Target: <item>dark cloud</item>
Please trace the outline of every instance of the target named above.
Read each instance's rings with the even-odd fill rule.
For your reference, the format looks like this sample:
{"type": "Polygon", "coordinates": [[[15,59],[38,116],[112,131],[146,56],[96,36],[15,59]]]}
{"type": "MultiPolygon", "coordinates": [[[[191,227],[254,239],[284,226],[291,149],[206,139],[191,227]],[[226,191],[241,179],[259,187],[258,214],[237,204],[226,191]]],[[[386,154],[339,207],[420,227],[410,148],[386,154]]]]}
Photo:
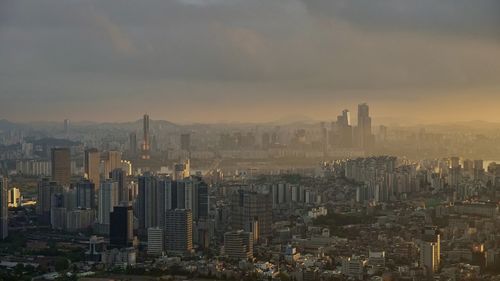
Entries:
{"type": "MultiPolygon", "coordinates": [[[[236,109],[261,100],[284,111],[296,111],[297,107],[281,108],[284,99],[295,105],[309,103],[311,108],[324,102],[363,100],[391,101],[426,100],[439,91],[445,96],[467,89],[500,87],[499,28],[500,2],[496,0],[382,0],[378,1],[344,0],[123,0],[117,1],[81,0],[5,0],[0,3],[0,111],[8,117],[24,110],[24,119],[38,118],[42,113],[57,115],[53,110],[55,103],[65,108],[65,113],[83,119],[79,104],[96,104],[95,108],[113,108],[123,119],[123,107],[136,108],[140,112],[156,101],[174,102],[177,106],[171,109],[172,115],[209,106],[215,112],[213,101],[236,109]],[[33,106],[29,101],[37,101],[37,111],[25,110],[33,106]]],[[[491,96],[491,91],[485,91],[482,96],[491,96]]]]}
{"type": "Polygon", "coordinates": [[[500,1],[494,0],[478,0],[474,1],[464,0],[379,0],[375,1],[367,0],[302,0],[308,10],[315,15],[338,18],[368,30],[389,31],[399,32],[404,31],[415,31],[427,33],[434,33],[441,36],[459,36],[482,37],[489,40],[500,40],[500,1]]]}

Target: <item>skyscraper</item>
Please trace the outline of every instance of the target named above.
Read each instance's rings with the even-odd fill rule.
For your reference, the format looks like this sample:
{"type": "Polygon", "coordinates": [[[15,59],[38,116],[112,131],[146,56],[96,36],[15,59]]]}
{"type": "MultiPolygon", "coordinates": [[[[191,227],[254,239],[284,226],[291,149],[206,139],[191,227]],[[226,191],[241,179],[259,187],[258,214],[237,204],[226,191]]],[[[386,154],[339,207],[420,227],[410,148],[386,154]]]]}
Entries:
{"type": "Polygon", "coordinates": [[[100,186],[100,154],[98,150],[94,148],[90,148],[92,149],[87,149],[85,152],[85,164],[84,162],[85,173],[88,179],[95,184],[96,187],[100,186]]]}
{"type": "Polygon", "coordinates": [[[145,114],[143,118],[143,135],[142,154],[142,159],[150,159],[150,140],[149,121],[149,115],[145,114]]]}
{"type": "Polygon", "coordinates": [[[232,195],[232,219],[231,223],[234,229],[241,229],[249,232],[253,232],[257,229],[256,237],[260,237],[265,239],[272,234],[271,223],[272,225],[272,197],[267,194],[260,194],[260,193],[242,190],[239,190],[232,195]]]}
{"type": "Polygon", "coordinates": [[[47,178],[45,178],[38,182],[38,188],[37,199],[36,212],[39,217],[40,223],[45,224],[49,224],[50,222],[51,209],[52,195],[63,192],[63,187],[58,183],[47,178]]]}
{"type": "Polygon", "coordinates": [[[123,206],[115,206],[112,213],[110,215],[110,243],[112,246],[123,247],[128,247],[133,239],[133,211],[131,206],[121,205],[123,206]]]}
{"type": "Polygon", "coordinates": [[[158,200],[161,200],[161,196],[158,196],[158,181],[157,177],[150,173],[145,173],[143,176],[139,177],[138,182],[139,188],[137,202],[137,216],[139,220],[139,228],[144,231],[151,227],[155,227],[158,226],[158,216],[163,215],[157,211],[158,203],[157,205],[158,200]]]}
{"type": "Polygon", "coordinates": [[[51,153],[52,180],[57,182],[63,185],[69,185],[71,177],[71,167],[70,152],[69,148],[52,148],[51,153]]]}
{"type": "Polygon", "coordinates": [[[8,180],[6,177],[0,176],[0,239],[4,240],[3,239],[7,238],[8,234],[8,180]]]}
{"type": "Polygon", "coordinates": [[[125,202],[123,203],[128,203],[129,201],[129,194],[128,187],[125,183],[125,172],[120,168],[111,171],[110,176],[110,178],[118,184],[118,202],[120,203],[125,202]]]}
{"type": "Polygon", "coordinates": [[[114,207],[118,205],[118,183],[114,181],[110,180],[105,180],[107,181],[102,182],[99,190],[98,203],[99,201],[98,208],[98,223],[104,225],[109,225],[110,216],[110,212],[112,212],[114,207]]]}
{"type": "Polygon", "coordinates": [[[87,180],[80,180],[76,185],[76,206],[77,208],[88,209],[95,209],[95,184],[87,180]]]}
{"type": "Polygon", "coordinates": [[[420,266],[425,268],[430,276],[431,275],[439,270],[440,262],[440,234],[438,228],[434,226],[428,226],[423,229],[422,234],[420,254],[420,266]]]}
{"type": "Polygon", "coordinates": [[[192,227],[193,223],[191,210],[181,209],[175,209],[166,211],[166,227],[165,225],[166,250],[167,252],[177,254],[186,255],[191,253],[193,248],[193,234],[192,227]]]}
{"type": "Polygon", "coordinates": [[[68,134],[66,133],[69,133],[70,127],[70,121],[69,119],[65,119],[64,122],[63,126],[64,132],[64,133],[68,134]]]}
{"type": "Polygon", "coordinates": [[[197,204],[196,211],[196,216],[193,218],[197,221],[201,220],[208,219],[209,205],[208,185],[203,181],[199,179],[196,186],[196,206],[197,204]]]}
{"type": "Polygon", "coordinates": [[[360,147],[364,149],[365,151],[371,149],[373,142],[373,138],[371,124],[371,118],[369,115],[369,107],[366,103],[358,104],[358,119],[357,136],[360,147]]]}
{"type": "Polygon", "coordinates": [[[121,152],[112,150],[107,152],[106,152],[105,156],[104,165],[104,175],[107,180],[108,178],[109,180],[111,171],[122,167],[121,160],[121,152]]]}

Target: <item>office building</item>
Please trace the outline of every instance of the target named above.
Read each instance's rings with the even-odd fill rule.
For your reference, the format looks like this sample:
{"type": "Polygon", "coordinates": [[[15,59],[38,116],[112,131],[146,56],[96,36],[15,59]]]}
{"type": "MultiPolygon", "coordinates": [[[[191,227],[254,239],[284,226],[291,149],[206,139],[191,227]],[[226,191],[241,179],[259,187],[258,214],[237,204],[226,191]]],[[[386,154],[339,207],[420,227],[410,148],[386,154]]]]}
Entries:
{"type": "Polygon", "coordinates": [[[227,232],[224,235],[224,252],[227,257],[231,259],[244,259],[244,260],[253,258],[253,237],[252,233],[243,231],[242,229],[237,231],[227,232]]]}
{"type": "Polygon", "coordinates": [[[71,165],[70,152],[69,148],[52,148],[51,153],[51,166],[52,180],[60,184],[65,185],[69,185],[71,178],[71,165]]]}
{"type": "Polygon", "coordinates": [[[155,227],[159,226],[159,218],[162,214],[157,210],[158,206],[161,206],[161,196],[158,196],[158,178],[150,173],[146,173],[138,178],[138,184],[139,188],[137,200],[136,205],[137,203],[137,216],[139,220],[139,228],[145,231],[151,227],[155,227]],[[160,204],[156,203],[160,202],[160,204]]]}
{"type": "Polygon", "coordinates": [[[47,178],[45,178],[38,182],[37,191],[37,197],[36,212],[39,218],[39,222],[42,224],[49,224],[50,222],[51,211],[52,201],[52,197],[54,194],[63,193],[63,188],[60,184],[47,178]]]}
{"type": "Polygon", "coordinates": [[[121,203],[125,203],[129,202],[129,194],[128,187],[125,183],[125,172],[123,169],[119,168],[120,169],[115,169],[111,171],[110,176],[110,178],[118,184],[118,202],[121,203]]]}
{"type": "Polygon", "coordinates": [[[359,146],[365,150],[365,151],[370,150],[373,144],[372,125],[372,121],[369,115],[369,106],[365,103],[358,105],[358,119],[357,134],[358,142],[359,146]]]}
{"type": "Polygon", "coordinates": [[[332,135],[330,139],[330,142],[333,146],[343,148],[351,148],[353,145],[353,130],[352,126],[351,121],[350,111],[346,109],[342,111],[342,114],[337,117],[337,121],[334,125],[332,129],[332,135]]]}
{"type": "Polygon", "coordinates": [[[0,239],[2,240],[8,237],[8,184],[8,180],[6,177],[0,176],[0,239]]]}
{"type": "Polygon", "coordinates": [[[63,129],[65,134],[68,134],[70,129],[70,120],[68,119],[64,119],[63,125],[63,129]]]}
{"type": "Polygon", "coordinates": [[[166,213],[165,241],[167,253],[170,253],[183,255],[187,255],[191,253],[193,249],[193,236],[192,227],[193,223],[191,210],[181,209],[176,209],[174,210],[167,210],[166,213]]]}
{"type": "Polygon", "coordinates": [[[209,213],[209,201],[208,186],[205,182],[200,179],[196,182],[195,192],[196,198],[196,213],[193,213],[193,219],[196,221],[204,220],[208,219],[209,213]]]}
{"type": "Polygon", "coordinates": [[[76,207],[78,208],[89,209],[95,209],[96,205],[95,190],[95,185],[94,183],[89,181],[90,180],[80,180],[76,185],[76,207]]]}
{"type": "Polygon", "coordinates": [[[52,207],[51,210],[51,216],[50,221],[51,227],[52,229],[61,230],[66,230],[67,226],[66,227],[67,219],[67,209],[64,207],[52,207]]]}
{"type": "Polygon", "coordinates": [[[439,270],[440,262],[440,234],[438,228],[434,226],[429,226],[424,228],[422,232],[421,246],[420,251],[420,266],[424,268],[429,276],[435,273],[439,270]]]}
{"type": "Polygon", "coordinates": [[[131,206],[125,206],[115,206],[112,213],[110,215],[110,245],[118,247],[126,247],[130,245],[133,239],[133,211],[131,206]]]}
{"type": "Polygon", "coordinates": [[[152,228],[148,228],[148,247],[147,251],[148,255],[157,256],[161,256],[164,252],[164,242],[165,240],[164,229],[163,229],[159,227],[154,227],[152,228]]]}
{"type": "Polygon", "coordinates": [[[121,152],[117,151],[108,151],[105,153],[104,166],[104,175],[106,179],[109,179],[112,171],[116,169],[121,169],[122,166],[121,161],[121,152]]]}
{"type": "Polygon", "coordinates": [[[88,148],[85,152],[84,167],[86,178],[90,181],[94,183],[95,187],[99,187],[100,185],[100,163],[101,157],[100,153],[97,149],[93,148],[89,149],[88,148]]]}
{"type": "Polygon", "coordinates": [[[98,201],[99,202],[98,207],[98,223],[102,225],[109,225],[110,218],[110,214],[115,206],[118,206],[118,183],[114,181],[110,180],[105,180],[107,181],[101,183],[101,186],[99,190],[98,201]]]}
{"type": "Polygon", "coordinates": [[[247,232],[253,232],[255,236],[260,238],[258,239],[265,239],[272,235],[272,231],[271,227],[272,223],[272,196],[251,191],[239,190],[232,195],[232,212],[231,223],[234,229],[241,229],[247,232]]]}

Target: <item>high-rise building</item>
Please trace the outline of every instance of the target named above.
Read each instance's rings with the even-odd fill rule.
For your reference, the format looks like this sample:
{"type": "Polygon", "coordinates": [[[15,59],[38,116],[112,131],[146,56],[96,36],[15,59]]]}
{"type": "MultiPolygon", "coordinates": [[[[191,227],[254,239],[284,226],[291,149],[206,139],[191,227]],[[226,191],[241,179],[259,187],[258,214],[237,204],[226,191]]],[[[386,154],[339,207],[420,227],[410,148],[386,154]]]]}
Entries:
{"type": "Polygon", "coordinates": [[[39,222],[43,224],[49,224],[50,222],[51,211],[52,201],[52,195],[63,192],[63,187],[58,183],[47,178],[45,178],[38,182],[37,202],[36,207],[36,212],[39,217],[39,222]]]}
{"type": "Polygon", "coordinates": [[[85,158],[84,167],[86,176],[90,181],[94,183],[96,187],[100,187],[100,153],[97,149],[93,148],[85,150],[85,158]]]}
{"type": "Polygon", "coordinates": [[[349,110],[342,110],[342,114],[337,117],[336,128],[335,133],[336,131],[336,138],[331,139],[336,140],[335,144],[342,148],[349,148],[353,146],[353,131],[351,123],[351,118],[349,110]]]}
{"type": "Polygon", "coordinates": [[[196,221],[209,219],[208,218],[209,214],[209,202],[208,185],[204,182],[199,179],[196,186],[195,190],[196,198],[196,215],[193,216],[196,221]]]}
{"type": "Polygon", "coordinates": [[[187,133],[183,134],[181,134],[180,140],[181,148],[182,150],[189,151],[191,150],[191,134],[187,133]]]}
{"type": "Polygon", "coordinates": [[[360,147],[366,150],[371,149],[373,142],[372,127],[372,121],[369,115],[369,107],[366,103],[358,104],[358,121],[357,134],[358,140],[360,147]]]}
{"type": "Polygon", "coordinates": [[[21,194],[20,189],[16,188],[10,188],[8,191],[8,207],[11,207],[16,208],[21,206],[21,194]]]}
{"type": "Polygon", "coordinates": [[[109,225],[110,217],[110,212],[112,212],[114,207],[118,205],[118,183],[114,181],[110,180],[105,180],[107,181],[102,182],[99,190],[98,203],[99,201],[98,208],[98,223],[104,225],[109,225]]]}
{"type": "Polygon", "coordinates": [[[232,214],[231,223],[234,229],[241,229],[248,232],[253,232],[257,229],[256,237],[263,239],[268,238],[272,233],[271,224],[272,226],[272,196],[255,192],[242,190],[239,190],[232,195],[232,214]]]}
{"type": "Polygon", "coordinates": [[[242,229],[237,231],[227,232],[224,235],[224,252],[226,256],[232,259],[253,259],[253,237],[252,233],[243,231],[242,229]]]}
{"type": "Polygon", "coordinates": [[[51,162],[52,180],[57,182],[63,185],[69,185],[71,177],[71,165],[70,152],[69,148],[52,148],[51,153],[51,162]]]}
{"type": "Polygon", "coordinates": [[[61,230],[65,230],[67,227],[67,208],[63,207],[52,207],[51,210],[51,216],[50,220],[51,228],[54,229],[61,230]]]}
{"type": "Polygon", "coordinates": [[[481,179],[484,173],[484,165],[483,160],[474,160],[473,169],[473,175],[475,180],[480,179],[481,179]]]}
{"type": "Polygon", "coordinates": [[[150,142],[149,119],[149,115],[145,114],[143,118],[143,135],[142,154],[142,159],[150,159],[150,142]]]}
{"type": "Polygon", "coordinates": [[[106,179],[110,179],[110,173],[114,170],[122,167],[121,158],[121,152],[117,151],[109,151],[105,154],[104,167],[104,175],[106,179]]]}
{"type": "Polygon", "coordinates": [[[157,208],[157,201],[158,197],[157,191],[158,179],[152,173],[146,173],[139,177],[139,193],[137,196],[137,217],[139,220],[139,228],[143,230],[147,230],[148,228],[158,226],[158,215],[157,208]]]}
{"type": "Polygon", "coordinates": [[[115,206],[112,213],[110,215],[110,245],[120,247],[125,247],[129,246],[133,239],[133,211],[131,206],[115,206]]]}
{"type": "Polygon", "coordinates": [[[63,127],[64,133],[67,133],[65,134],[69,133],[70,127],[70,121],[69,119],[65,119],[64,122],[63,127]]]}
{"type": "Polygon", "coordinates": [[[438,228],[434,226],[428,226],[423,229],[422,233],[420,253],[420,266],[426,269],[427,273],[431,275],[435,273],[439,270],[440,262],[440,234],[438,228]]]}
{"type": "Polygon", "coordinates": [[[135,132],[131,132],[129,135],[129,153],[134,156],[137,155],[137,134],[135,132]]]}
{"type": "Polygon", "coordinates": [[[187,255],[191,253],[193,249],[193,234],[192,227],[193,223],[191,210],[181,209],[176,209],[174,210],[167,210],[166,213],[165,239],[166,243],[166,251],[169,253],[179,254],[183,255],[187,255]]]}
{"type": "Polygon", "coordinates": [[[0,239],[4,239],[7,238],[8,234],[8,184],[8,180],[6,177],[0,176],[0,239]]]}
{"type": "Polygon", "coordinates": [[[78,208],[89,209],[95,209],[96,204],[95,203],[96,199],[95,198],[95,185],[94,183],[89,181],[90,180],[80,180],[76,185],[76,207],[78,208]]]}
{"type": "Polygon", "coordinates": [[[163,229],[159,227],[154,227],[152,228],[148,228],[148,247],[147,251],[148,255],[159,256],[163,254],[164,252],[164,242],[165,240],[164,229],[163,229]]]}
{"type": "Polygon", "coordinates": [[[54,193],[56,194],[52,194],[51,198],[50,221],[51,227],[54,229],[64,230],[66,227],[66,223],[67,209],[65,208],[65,204],[64,193],[54,193]]]}
{"type": "Polygon", "coordinates": [[[110,176],[110,178],[114,181],[118,183],[118,197],[119,203],[123,203],[121,202],[128,203],[129,201],[129,194],[128,187],[125,183],[125,172],[123,169],[119,168],[120,169],[115,169],[111,171],[110,176]]]}

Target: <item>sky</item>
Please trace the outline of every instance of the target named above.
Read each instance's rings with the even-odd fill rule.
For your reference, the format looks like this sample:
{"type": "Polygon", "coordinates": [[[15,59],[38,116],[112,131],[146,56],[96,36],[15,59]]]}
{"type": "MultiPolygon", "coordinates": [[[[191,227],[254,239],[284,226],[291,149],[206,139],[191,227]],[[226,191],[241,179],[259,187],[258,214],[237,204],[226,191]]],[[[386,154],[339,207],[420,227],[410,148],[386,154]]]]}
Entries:
{"type": "Polygon", "coordinates": [[[121,121],[138,119],[146,111],[152,118],[184,123],[195,122],[261,122],[303,116],[319,120],[332,120],[346,107],[355,114],[357,103],[369,102],[375,123],[391,120],[403,123],[432,123],[472,120],[500,121],[500,0],[187,0],[1,0],[0,5],[0,118],[16,121],[50,120],[121,121]]]}

